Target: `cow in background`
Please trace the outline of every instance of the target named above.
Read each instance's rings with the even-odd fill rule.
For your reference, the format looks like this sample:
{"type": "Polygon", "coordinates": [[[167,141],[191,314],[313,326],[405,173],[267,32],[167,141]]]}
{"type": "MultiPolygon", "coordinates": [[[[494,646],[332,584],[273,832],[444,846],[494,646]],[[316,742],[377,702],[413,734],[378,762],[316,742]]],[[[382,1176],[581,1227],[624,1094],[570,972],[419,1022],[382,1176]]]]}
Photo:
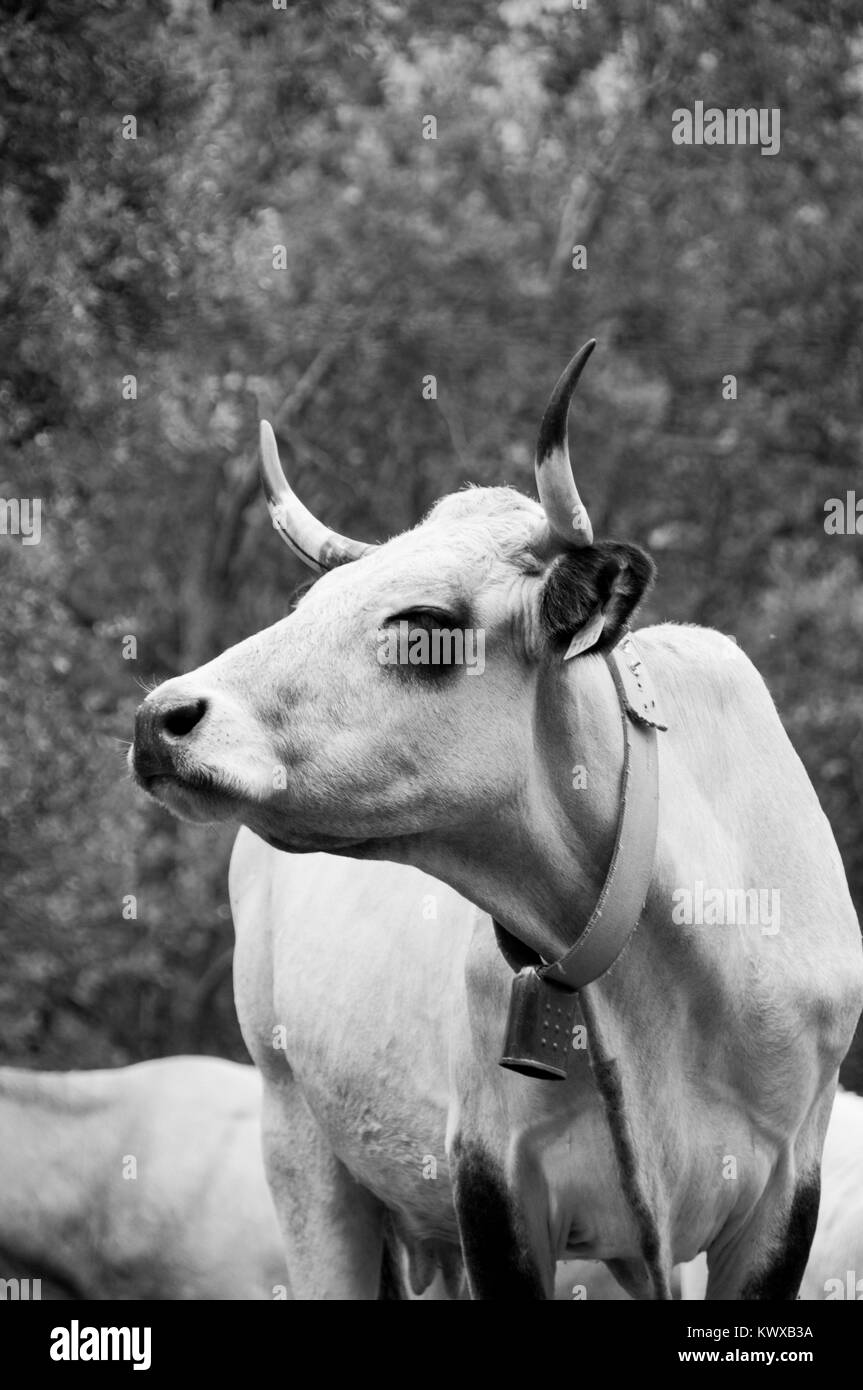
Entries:
{"type": "Polygon", "coordinates": [[[116,1069],[57,1073],[0,1067],[0,1275],[9,1298],[10,1280],[42,1279],[42,1296],[84,1299],[253,1300],[291,1297],[284,1256],[260,1154],[261,1079],[254,1068],[214,1058],[189,1056],[156,1060],[116,1069]]]}
{"type": "Polygon", "coordinates": [[[822,1158],[822,1197],[815,1237],[801,1288],[801,1298],[811,1300],[863,1299],[863,1097],[840,1088],[836,1095],[822,1158]]]}

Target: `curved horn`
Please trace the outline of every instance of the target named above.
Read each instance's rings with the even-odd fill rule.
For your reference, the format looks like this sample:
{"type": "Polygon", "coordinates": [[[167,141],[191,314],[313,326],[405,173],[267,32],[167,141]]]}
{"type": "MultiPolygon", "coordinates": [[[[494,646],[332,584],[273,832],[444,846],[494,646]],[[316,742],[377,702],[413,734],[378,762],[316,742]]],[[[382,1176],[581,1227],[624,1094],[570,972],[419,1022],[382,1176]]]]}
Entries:
{"type": "Polygon", "coordinates": [[[570,460],[568,444],[568,413],[573,392],[583,369],[596,344],[592,338],[583,346],[566,367],[555,386],[541,422],[536,450],[535,469],[538,491],[551,531],[569,547],[583,547],[592,544],[593,534],[591,522],[577,491],[570,460]]]}
{"type": "Polygon", "coordinates": [[[280,463],[275,435],[268,421],[262,420],[260,425],[261,479],[268,507],[274,526],[294,553],[313,569],[321,572],[358,559],[376,549],[375,545],[365,544],[340,535],[319,522],[298,499],[288,483],[280,463]]]}

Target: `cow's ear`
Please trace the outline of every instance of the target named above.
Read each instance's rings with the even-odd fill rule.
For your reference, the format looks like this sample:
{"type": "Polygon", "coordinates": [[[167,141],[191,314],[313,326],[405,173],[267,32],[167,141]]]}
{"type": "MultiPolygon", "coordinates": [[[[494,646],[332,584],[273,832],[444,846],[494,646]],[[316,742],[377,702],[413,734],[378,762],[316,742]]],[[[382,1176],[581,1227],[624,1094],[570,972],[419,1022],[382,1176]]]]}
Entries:
{"type": "Polygon", "coordinates": [[[655,567],[649,556],[638,547],[624,543],[600,542],[587,548],[568,552],[556,559],[546,578],[541,599],[541,621],[545,636],[553,643],[566,645],[572,649],[566,653],[573,656],[589,651],[597,653],[612,647],[623,633],[637,604],[653,582],[655,567]]]}

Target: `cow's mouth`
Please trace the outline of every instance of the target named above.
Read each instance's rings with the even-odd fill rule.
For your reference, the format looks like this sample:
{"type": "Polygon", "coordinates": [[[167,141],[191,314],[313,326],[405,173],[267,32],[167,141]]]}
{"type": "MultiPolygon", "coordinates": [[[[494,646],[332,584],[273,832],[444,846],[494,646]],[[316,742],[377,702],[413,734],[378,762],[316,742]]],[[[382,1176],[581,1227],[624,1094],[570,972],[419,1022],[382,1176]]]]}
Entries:
{"type": "Polygon", "coordinates": [[[212,774],[195,769],[181,772],[175,769],[161,768],[151,771],[137,765],[130,759],[132,781],[156,802],[184,820],[200,823],[210,823],[238,817],[236,811],[236,801],[212,774]]]}
{"type": "Polygon", "coordinates": [[[229,821],[244,824],[274,849],[291,854],[323,852],[358,857],[371,857],[378,842],[362,838],[329,835],[325,832],[302,829],[287,835],[274,833],[270,828],[271,818],[258,807],[244,801],[220,783],[214,775],[196,770],[181,773],[164,771],[144,773],[132,767],[132,780],[161,806],[186,821],[202,824],[229,821]]]}
{"type": "Polygon", "coordinates": [[[335,835],[308,824],[298,811],[290,819],[297,822],[285,830],[284,815],[267,808],[236,785],[227,784],[214,772],[196,767],[181,768],[162,762],[149,762],[144,758],[135,758],[133,748],[129,757],[129,766],[133,782],[161,806],[185,821],[200,824],[227,822],[244,824],[274,849],[290,854],[325,853],[365,859],[391,857],[392,838],[381,839],[352,835],[335,835]]]}

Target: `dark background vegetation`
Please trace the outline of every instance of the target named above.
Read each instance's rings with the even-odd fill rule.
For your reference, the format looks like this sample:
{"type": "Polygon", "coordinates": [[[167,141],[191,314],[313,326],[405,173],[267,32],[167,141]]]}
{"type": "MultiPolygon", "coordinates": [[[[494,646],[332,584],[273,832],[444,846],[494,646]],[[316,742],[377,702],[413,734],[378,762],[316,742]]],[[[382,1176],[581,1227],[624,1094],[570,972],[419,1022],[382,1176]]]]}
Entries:
{"type": "Polygon", "coordinates": [[[572,450],[597,529],[650,547],[661,576],[644,618],[696,621],[733,633],[764,674],[832,821],[859,908],[863,899],[862,539],[824,534],[825,499],[861,488],[861,308],[863,7],[840,0],[594,1],[574,12],[569,1],[294,3],[275,11],[270,1],[6,0],[0,7],[0,496],[43,497],[42,544],[0,536],[0,754],[2,953],[0,1012],[4,1059],[56,1067],[110,1065],[191,1048],[242,1056],[225,968],[232,939],[225,878],[232,833],[183,826],[133,792],[122,762],[142,684],[186,670],[284,613],[303,574],[273,533],[257,488],[254,448],[259,414],[275,419],[299,495],[338,528],[375,540],[415,522],[434,499],[468,481],[532,487],[532,447],[543,402],[566,359],[591,334],[600,341],[579,395],[572,450]],[[780,108],[782,152],[673,146],[671,112],[700,98],[708,105],[780,108]],[[738,375],[738,401],[722,401],[724,374],[738,375]],[[573,244],[587,245],[588,270],[570,268],[573,244]],[[422,400],[423,375],[437,376],[438,401],[422,400]],[[420,138],[425,114],[438,119],[438,140],[420,138]],[[138,400],[122,399],[122,377],[136,375],[138,400]],[[137,141],[121,138],[127,114],[137,117],[137,141]],[[126,894],[137,896],[137,920],[122,918],[126,894]],[[122,659],[127,634],[137,637],[137,661],[122,659]],[[287,247],[287,270],[272,268],[276,244],[287,247]]]}

